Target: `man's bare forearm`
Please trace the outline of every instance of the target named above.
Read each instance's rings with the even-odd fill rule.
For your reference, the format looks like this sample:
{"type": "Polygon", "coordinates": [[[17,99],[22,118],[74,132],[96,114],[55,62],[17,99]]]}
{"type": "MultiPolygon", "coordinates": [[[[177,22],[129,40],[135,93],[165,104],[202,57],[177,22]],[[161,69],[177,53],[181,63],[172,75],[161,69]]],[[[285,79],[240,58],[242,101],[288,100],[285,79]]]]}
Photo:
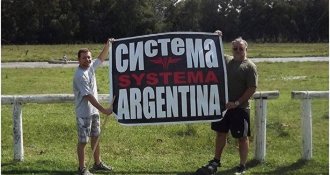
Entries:
{"type": "Polygon", "coordinates": [[[114,42],[114,38],[111,38],[107,40],[106,44],[105,44],[103,49],[98,57],[101,61],[102,62],[108,57],[109,51],[110,43],[114,42]]]}
{"type": "Polygon", "coordinates": [[[249,100],[256,91],[256,87],[250,87],[247,89],[246,90],[242,96],[237,100],[241,103],[242,103],[249,100]]]}
{"type": "Polygon", "coordinates": [[[96,108],[101,112],[104,113],[105,109],[104,108],[96,99],[93,95],[90,94],[83,97],[85,98],[96,108]]]}

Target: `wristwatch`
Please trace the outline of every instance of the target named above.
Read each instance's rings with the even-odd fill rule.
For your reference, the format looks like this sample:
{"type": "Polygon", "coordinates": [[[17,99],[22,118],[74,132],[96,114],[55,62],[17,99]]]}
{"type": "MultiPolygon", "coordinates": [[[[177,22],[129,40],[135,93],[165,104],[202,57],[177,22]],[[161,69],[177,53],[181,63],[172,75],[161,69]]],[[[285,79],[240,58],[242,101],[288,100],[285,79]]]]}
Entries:
{"type": "Polygon", "coordinates": [[[233,103],[237,106],[241,105],[240,104],[240,102],[238,100],[233,103]]]}

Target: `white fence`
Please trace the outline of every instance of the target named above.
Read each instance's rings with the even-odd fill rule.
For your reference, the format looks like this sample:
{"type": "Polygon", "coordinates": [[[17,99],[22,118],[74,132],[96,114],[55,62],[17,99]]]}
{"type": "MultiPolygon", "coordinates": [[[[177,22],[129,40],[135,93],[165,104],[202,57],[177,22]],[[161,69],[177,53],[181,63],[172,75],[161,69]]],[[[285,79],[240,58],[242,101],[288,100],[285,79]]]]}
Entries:
{"type": "MultiPolygon", "coordinates": [[[[21,161],[23,161],[24,157],[23,138],[22,109],[22,105],[26,103],[38,103],[42,104],[57,103],[69,103],[69,102],[73,103],[74,101],[74,95],[70,94],[37,94],[33,95],[2,95],[1,98],[1,103],[4,104],[12,104],[13,106],[13,130],[14,152],[14,160],[21,161]]],[[[102,101],[109,101],[109,96],[104,94],[100,94],[99,96],[99,100],[102,101]]]]}
{"type": "Polygon", "coordinates": [[[279,96],[279,92],[277,91],[266,91],[262,92],[257,92],[252,96],[255,100],[255,132],[256,134],[254,142],[255,144],[255,152],[254,159],[259,161],[262,162],[265,160],[266,152],[266,136],[267,106],[267,100],[272,99],[278,98],[279,96]]]}
{"type": "MultiPolygon", "coordinates": [[[[75,97],[71,94],[46,94],[44,95],[38,94],[34,95],[2,95],[1,100],[2,104],[13,104],[13,114],[14,150],[14,160],[23,161],[24,157],[23,137],[22,116],[22,104],[27,103],[38,103],[42,104],[55,103],[60,103],[73,102],[75,97]]],[[[267,105],[267,99],[273,99],[278,98],[280,92],[276,91],[263,91],[261,92],[257,92],[252,96],[255,100],[256,108],[256,132],[257,134],[255,138],[256,148],[255,155],[255,159],[261,161],[265,160],[266,146],[266,127],[267,105]]],[[[102,102],[109,102],[109,95],[105,94],[99,94],[99,100],[102,102]]]]}
{"type": "Polygon", "coordinates": [[[301,108],[302,128],[302,146],[303,144],[302,159],[305,160],[310,160],[312,157],[312,110],[311,100],[314,99],[325,98],[329,99],[329,91],[293,91],[291,94],[291,98],[294,99],[301,99],[302,103],[301,104],[301,108]]]}

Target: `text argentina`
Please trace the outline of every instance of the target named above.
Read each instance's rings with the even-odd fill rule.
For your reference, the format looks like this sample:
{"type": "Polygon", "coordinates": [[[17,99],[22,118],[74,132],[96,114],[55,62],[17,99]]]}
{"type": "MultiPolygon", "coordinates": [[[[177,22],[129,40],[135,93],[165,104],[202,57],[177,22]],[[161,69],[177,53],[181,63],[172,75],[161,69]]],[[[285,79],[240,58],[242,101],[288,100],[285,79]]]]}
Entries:
{"type": "Polygon", "coordinates": [[[146,87],[142,90],[138,88],[119,89],[118,108],[117,118],[121,120],[126,119],[130,120],[135,119],[141,119],[144,115],[144,119],[179,117],[179,116],[186,117],[208,116],[221,115],[219,93],[218,85],[189,85],[184,86],[176,86],[146,87]]]}

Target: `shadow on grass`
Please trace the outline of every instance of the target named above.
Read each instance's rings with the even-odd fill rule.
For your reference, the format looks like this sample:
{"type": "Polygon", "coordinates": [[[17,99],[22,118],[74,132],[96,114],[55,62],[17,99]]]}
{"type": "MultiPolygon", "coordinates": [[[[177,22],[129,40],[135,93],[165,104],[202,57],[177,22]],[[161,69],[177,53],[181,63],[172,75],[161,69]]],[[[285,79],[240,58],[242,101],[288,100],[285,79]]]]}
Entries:
{"type": "MultiPolygon", "coordinates": [[[[76,171],[62,170],[35,170],[26,168],[22,170],[3,170],[8,166],[16,166],[23,163],[24,162],[14,161],[9,161],[11,162],[1,163],[1,174],[11,174],[9,175],[18,174],[16,175],[23,174],[41,174],[58,175],[71,175],[76,173],[76,171]]],[[[43,164],[41,163],[45,163],[45,161],[41,161],[38,163],[42,166],[43,164]]]]}
{"type": "MultiPolygon", "coordinates": [[[[22,162],[15,161],[12,161],[4,163],[1,164],[2,170],[0,174],[8,174],[12,175],[14,174],[18,175],[22,174],[34,174],[36,175],[40,174],[55,175],[73,175],[78,173],[76,171],[68,170],[36,170],[30,169],[12,170],[4,170],[4,168],[12,166],[16,166],[19,164],[24,163],[22,162]]],[[[191,172],[186,172],[170,171],[164,172],[158,171],[114,171],[110,172],[98,172],[95,174],[103,174],[118,175],[131,174],[144,175],[149,174],[147,175],[155,174],[153,175],[160,174],[158,175],[164,174],[183,175],[189,175],[193,173],[191,172]]]]}
{"type": "Polygon", "coordinates": [[[102,174],[119,175],[131,174],[134,175],[132,174],[141,175],[163,175],[167,174],[176,175],[191,175],[194,173],[190,172],[175,172],[177,171],[169,172],[171,171],[167,172],[160,172],[160,171],[158,172],[154,171],[156,172],[150,171],[134,171],[136,172],[132,171],[129,172],[125,171],[121,171],[115,172],[116,171],[109,173],[96,173],[98,174],[102,174]]]}
{"type": "MultiPolygon", "coordinates": [[[[128,174],[135,174],[142,175],[148,174],[148,175],[152,174],[156,175],[157,174],[162,175],[160,174],[165,174],[182,175],[195,175],[195,169],[194,171],[188,172],[178,172],[172,171],[162,172],[144,171],[138,171],[134,172],[130,171],[131,172],[123,171],[119,171],[117,172],[115,171],[109,174],[121,175],[128,174]]],[[[236,167],[229,169],[224,171],[220,169],[220,171],[215,175],[231,175],[235,173],[236,167]]],[[[252,161],[247,162],[247,167],[252,168],[260,164],[259,162],[255,160],[250,160],[252,161]]],[[[108,173],[103,173],[106,174],[108,173]]],[[[98,174],[100,174],[99,172],[98,174]]]]}
{"type": "MultiPolygon", "coordinates": [[[[76,174],[76,171],[72,171],[50,170],[4,170],[0,173],[5,174],[40,174],[59,175],[69,175],[76,174]]],[[[157,171],[159,172],[153,171],[114,171],[110,173],[103,172],[105,173],[99,172],[96,174],[109,174],[118,175],[131,174],[144,175],[148,174],[149,175],[154,174],[154,175],[158,174],[160,175],[164,174],[183,175],[194,175],[194,171],[190,172],[169,171],[165,172],[157,171]]],[[[221,169],[216,175],[231,175],[236,171],[235,166],[234,168],[222,171],[221,169]]],[[[252,168],[258,165],[259,163],[258,161],[252,160],[247,163],[247,167],[252,168]]],[[[4,167],[12,165],[19,163],[15,161],[1,164],[1,167],[4,167]]],[[[278,171],[281,172],[283,171],[278,171]]]]}
{"type": "MultiPolygon", "coordinates": [[[[217,175],[233,175],[235,173],[236,169],[236,167],[233,167],[233,168],[225,170],[222,170],[220,167],[220,171],[215,174],[217,175]]],[[[248,169],[253,168],[260,164],[260,162],[256,160],[251,160],[247,162],[246,165],[246,166],[248,169]]]]}
{"type": "Polygon", "coordinates": [[[76,172],[70,171],[55,171],[57,170],[53,171],[43,170],[39,170],[33,171],[35,170],[27,171],[22,171],[24,170],[18,171],[12,171],[8,170],[10,171],[2,171],[1,174],[18,174],[16,175],[21,174],[40,174],[57,175],[71,175],[76,174],[76,172]]]}
{"type": "MultiPolygon", "coordinates": [[[[112,172],[107,172],[101,173],[103,172],[94,173],[96,174],[100,174],[119,175],[132,174],[141,175],[152,175],[150,174],[157,175],[167,174],[176,175],[191,175],[194,173],[192,172],[162,172],[144,171],[129,171],[131,172],[123,171],[114,172],[116,171],[112,172]]],[[[22,171],[2,171],[1,174],[11,174],[9,175],[15,174],[19,175],[20,174],[33,174],[37,175],[38,174],[57,175],[73,175],[78,173],[75,171],[60,171],[54,170],[56,171],[39,170],[33,171],[35,170],[26,171],[20,170],[22,171]]]]}
{"type": "Polygon", "coordinates": [[[290,165],[286,166],[279,167],[273,171],[267,172],[259,172],[261,173],[256,172],[253,174],[259,175],[264,174],[262,175],[266,175],[269,174],[267,175],[280,174],[286,174],[286,173],[301,169],[304,165],[306,165],[308,161],[306,160],[299,159],[298,161],[290,165]]]}

